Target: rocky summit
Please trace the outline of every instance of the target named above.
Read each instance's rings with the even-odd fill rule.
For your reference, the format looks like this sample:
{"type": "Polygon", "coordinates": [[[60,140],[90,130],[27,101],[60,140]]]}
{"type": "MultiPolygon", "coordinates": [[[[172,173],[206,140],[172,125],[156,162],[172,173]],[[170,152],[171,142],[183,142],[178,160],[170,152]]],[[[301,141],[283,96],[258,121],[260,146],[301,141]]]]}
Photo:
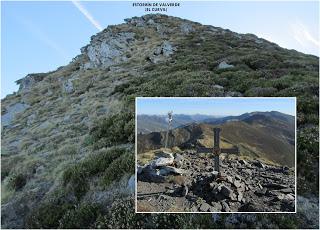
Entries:
{"type": "MultiPolygon", "coordinates": [[[[48,73],[31,73],[17,82],[20,86],[18,92],[6,96],[1,103],[2,120],[1,165],[1,228],[156,228],[229,228],[233,226],[300,228],[318,228],[318,222],[309,215],[309,210],[318,210],[318,108],[318,81],[319,57],[281,48],[276,44],[251,34],[240,34],[221,28],[160,14],[151,14],[124,20],[123,24],[109,26],[91,38],[90,43],[68,64],[48,73]],[[228,216],[159,214],[155,215],[135,214],[133,198],[134,152],[134,99],[138,96],[297,96],[297,176],[298,201],[304,206],[297,206],[297,214],[283,215],[256,215],[254,220],[245,216],[228,216]]],[[[271,197],[290,195],[264,186],[262,181],[261,187],[274,192],[273,196],[261,195],[260,202],[271,202],[271,197]]],[[[245,201],[250,196],[257,198],[256,185],[243,193],[245,201]]],[[[234,195],[239,195],[234,185],[228,182],[222,182],[234,195]]],[[[267,170],[261,171],[252,166],[251,172],[269,175],[267,170]]],[[[235,207],[227,202],[230,209],[246,203],[235,202],[235,207]]],[[[203,197],[206,204],[202,209],[214,202],[203,197]]],[[[274,201],[276,209],[284,202],[274,201]]],[[[236,171],[240,177],[246,176],[245,172],[236,171]]],[[[264,178],[271,183],[280,183],[272,179],[264,178]]],[[[281,180],[282,173],[277,173],[281,180]]]]}
{"type": "Polygon", "coordinates": [[[253,161],[248,161],[236,158],[232,159],[225,158],[221,163],[221,167],[220,172],[222,176],[218,177],[218,172],[214,170],[214,160],[206,155],[199,156],[196,152],[191,150],[177,153],[175,158],[170,161],[163,157],[158,158],[153,165],[148,164],[138,169],[137,200],[137,211],[146,212],[278,212],[282,211],[287,212],[295,212],[295,182],[294,171],[286,167],[272,165],[263,163],[257,160],[253,161]],[[161,161],[166,164],[156,164],[161,161]],[[175,165],[176,167],[168,166],[166,165],[175,165]]]}

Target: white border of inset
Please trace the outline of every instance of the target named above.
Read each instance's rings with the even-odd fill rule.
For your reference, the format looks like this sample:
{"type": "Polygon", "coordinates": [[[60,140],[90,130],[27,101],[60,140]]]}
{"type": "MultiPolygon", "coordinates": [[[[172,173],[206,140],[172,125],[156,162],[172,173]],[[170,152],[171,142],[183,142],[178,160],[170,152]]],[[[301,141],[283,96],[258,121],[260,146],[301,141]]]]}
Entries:
{"type": "Polygon", "coordinates": [[[160,213],[158,214],[167,213],[171,214],[178,213],[203,214],[208,213],[213,214],[211,213],[216,213],[220,214],[227,213],[231,214],[232,213],[267,213],[272,213],[276,214],[277,213],[281,214],[290,213],[296,213],[297,211],[297,101],[296,97],[135,97],[135,213],[160,213]],[[137,100],[140,99],[171,99],[169,98],[176,99],[230,99],[262,99],[260,100],[269,99],[294,99],[295,103],[295,115],[294,113],[295,119],[295,168],[294,166],[295,172],[295,211],[293,212],[138,212],[137,209],[137,137],[137,100]]]}

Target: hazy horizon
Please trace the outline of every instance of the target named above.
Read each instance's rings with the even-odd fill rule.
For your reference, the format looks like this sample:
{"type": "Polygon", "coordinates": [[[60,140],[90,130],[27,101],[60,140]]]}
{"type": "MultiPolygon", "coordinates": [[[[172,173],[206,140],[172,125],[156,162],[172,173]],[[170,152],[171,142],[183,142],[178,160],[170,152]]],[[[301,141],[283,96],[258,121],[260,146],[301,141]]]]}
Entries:
{"type": "Polygon", "coordinates": [[[294,116],[295,116],[296,112],[295,98],[291,97],[284,98],[252,97],[253,98],[245,97],[231,97],[227,98],[219,97],[205,97],[201,98],[193,97],[171,97],[158,98],[160,97],[148,98],[138,97],[136,100],[136,114],[162,114],[164,115],[171,111],[175,114],[203,114],[217,116],[235,116],[247,113],[259,111],[265,112],[270,111],[276,111],[294,116]]]}
{"type": "MultiPolygon", "coordinates": [[[[246,113],[257,113],[274,112],[278,112],[286,115],[293,116],[295,116],[287,113],[280,112],[275,110],[271,111],[256,111],[241,113],[233,115],[229,114],[220,115],[212,114],[197,113],[195,114],[177,113],[173,113],[173,116],[183,115],[192,116],[207,116],[218,117],[235,116],[239,116],[246,113]]],[[[168,114],[166,113],[156,114],[152,113],[148,114],[149,113],[145,113],[141,114],[136,114],[139,116],[145,115],[150,116],[165,116],[168,114]]]]}

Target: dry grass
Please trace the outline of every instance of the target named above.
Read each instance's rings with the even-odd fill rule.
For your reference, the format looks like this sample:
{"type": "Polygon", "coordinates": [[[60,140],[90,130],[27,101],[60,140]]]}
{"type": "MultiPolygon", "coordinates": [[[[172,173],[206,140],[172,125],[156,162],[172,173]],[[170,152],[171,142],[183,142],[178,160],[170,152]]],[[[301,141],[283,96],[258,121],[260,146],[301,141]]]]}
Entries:
{"type": "Polygon", "coordinates": [[[153,207],[147,202],[143,201],[139,201],[138,203],[137,201],[137,211],[140,212],[151,212],[153,211],[153,207]]]}
{"type": "Polygon", "coordinates": [[[171,175],[170,177],[169,175],[167,179],[169,183],[174,183],[180,185],[184,185],[185,183],[186,178],[183,176],[179,175],[175,176],[171,175]]]}

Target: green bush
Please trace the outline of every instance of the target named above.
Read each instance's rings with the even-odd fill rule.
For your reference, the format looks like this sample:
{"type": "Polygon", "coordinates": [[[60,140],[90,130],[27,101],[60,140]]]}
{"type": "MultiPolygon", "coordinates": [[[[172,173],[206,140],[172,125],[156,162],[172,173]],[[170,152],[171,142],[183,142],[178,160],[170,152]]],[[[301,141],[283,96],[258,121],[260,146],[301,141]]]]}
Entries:
{"type": "Polygon", "coordinates": [[[134,200],[132,199],[118,199],[113,202],[111,207],[106,215],[100,215],[94,225],[94,228],[103,229],[107,228],[116,229],[128,229],[137,228],[137,220],[138,215],[135,214],[134,209],[134,200]]]}
{"type": "Polygon", "coordinates": [[[117,148],[113,148],[108,150],[103,149],[94,154],[90,155],[86,158],[77,164],[69,167],[64,171],[63,176],[63,182],[64,186],[68,185],[69,189],[73,192],[78,199],[80,199],[87,192],[89,188],[88,181],[87,181],[89,177],[97,174],[103,172],[108,169],[109,165],[113,163],[118,158],[122,155],[126,153],[126,149],[117,148]]]}
{"type": "Polygon", "coordinates": [[[106,228],[115,229],[133,229],[141,228],[154,229],[207,229],[220,227],[214,223],[210,214],[136,214],[134,211],[134,199],[130,198],[122,198],[114,201],[111,207],[107,213],[98,217],[95,224],[94,223],[94,228],[102,229],[106,228]]]}
{"type": "Polygon", "coordinates": [[[109,116],[98,121],[90,131],[90,135],[92,136],[92,141],[94,144],[95,148],[99,148],[111,146],[117,144],[125,143],[129,142],[134,143],[134,114],[129,112],[121,112],[121,113],[109,116]]]}
{"type": "Polygon", "coordinates": [[[85,195],[89,188],[89,186],[87,180],[87,172],[85,168],[83,168],[81,164],[80,164],[69,167],[67,170],[64,171],[63,176],[64,186],[70,185],[67,187],[73,192],[75,196],[79,199],[84,195],[85,195]]]}
{"type": "Polygon", "coordinates": [[[101,179],[101,184],[106,187],[110,185],[113,181],[116,181],[120,179],[123,175],[128,174],[133,174],[135,169],[135,163],[134,154],[130,152],[127,152],[127,153],[114,160],[105,171],[103,176],[101,179]]]}
{"type": "Polygon", "coordinates": [[[98,215],[101,211],[101,207],[97,204],[89,204],[85,203],[83,204],[77,205],[74,209],[70,209],[66,211],[66,212],[59,221],[59,228],[64,229],[82,229],[86,228],[87,229],[92,227],[98,216],[98,215]]]}
{"type": "Polygon", "coordinates": [[[64,215],[66,213],[74,208],[74,202],[71,200],[66,198],[65,195],[57,195],[57,196],[47,200],[41,203],[39,206],[32,210],[26,220],[26,227],[29,228],[42,228],[40,229],[47,228],[52,229],[60,227],[59,226],[59,221],[64,215]]]}
{"type": "Polygon", "coordinates": [[[19,190],[24,187],[27,181],[27,179],[26,175],[25,175],[21,173],[17,174],[14,174],[10,177],[9,182],[9,187],[10,187],[15,190],[19,190]]]}

